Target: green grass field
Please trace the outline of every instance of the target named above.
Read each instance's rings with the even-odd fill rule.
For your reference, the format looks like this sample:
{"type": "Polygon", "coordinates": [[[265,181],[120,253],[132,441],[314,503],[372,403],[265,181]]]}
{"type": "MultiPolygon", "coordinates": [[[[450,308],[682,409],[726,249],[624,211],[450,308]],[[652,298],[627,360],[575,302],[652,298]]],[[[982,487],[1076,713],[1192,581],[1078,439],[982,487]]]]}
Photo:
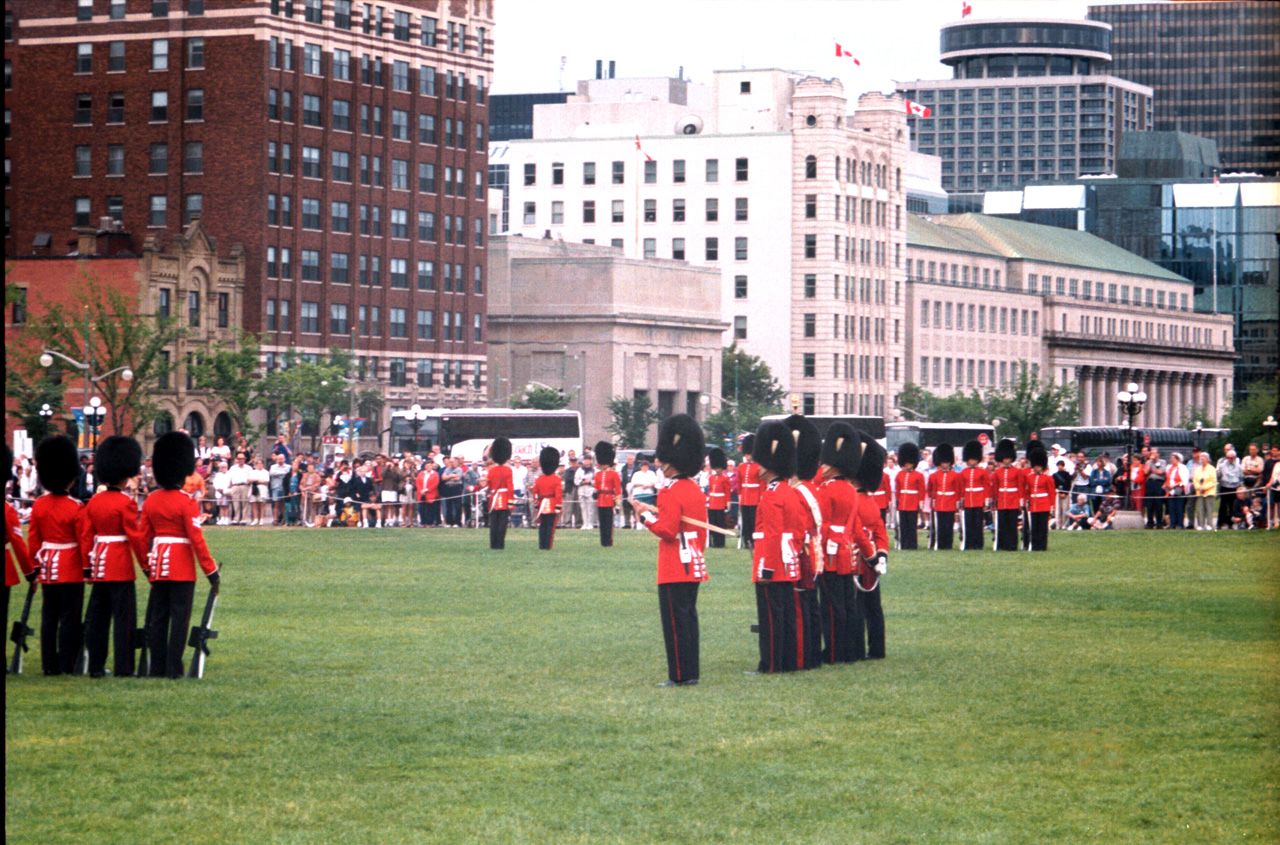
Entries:
{"type": "MultiPolygon", "coordinates": [[[[482,532],[209,529],[210,547],[226,565],[210,664],[204,681],[43,678],[35,646],[25,676],[6,680],[6,837],[12,843],[726,842],[731,843],[1211,843],[1280,841],[1280,568],[1275,535],[1129,532],[1053,535],[1048,554],[903,553],[892,557],[885,588],[889,659],[786,676],[744,676],[757,659],[746,551],[708,552],[712,580],[701,591],[702,683],[696,688],[656,689],[666,674],[653,580],[655,543],[647,533],[621,532],[614,550],[600,550],[593,532],[560,532],[554,553],[538,553],[532,532],[513,531],[506,552],[490,552],[482,532]]],[[[15,587],[10,618],[20,611],[21,589],[15,587]]]]}

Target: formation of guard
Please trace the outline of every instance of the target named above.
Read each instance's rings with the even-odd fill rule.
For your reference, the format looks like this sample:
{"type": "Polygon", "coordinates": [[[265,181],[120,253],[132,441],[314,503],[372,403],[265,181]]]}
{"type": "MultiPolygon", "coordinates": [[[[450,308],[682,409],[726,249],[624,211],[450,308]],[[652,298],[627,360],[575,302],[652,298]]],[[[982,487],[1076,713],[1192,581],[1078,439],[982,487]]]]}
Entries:
{"type": "Polygon", "coordinates": [[[862,523],[857,501],[858,494],[853,482],[861,459],[862,443],[857,433],[846,423],[836,422],[829,427],[822,445],[820,468],[822,483],[817,492],[822,516],[819,550],[823,563],[820,575],[820,626],[822,637],[822,659],[828,663],[854,662],[854,625],[859,616],[855,593],[853,548],[864,558],[874,557],[875,550],[862,523]]]}
{"type": "Polygon", "coordinates": [[[1027,547],[1032,551],[1046,551],[1048,546],[1049,524],[1056,497],[1056,486],[1051,475],[1047,472],[1048,462],[1048,454],[1040,440],[1033,440],[1028,443],[1026,451],[1030,468],[1026,477],[1027,493],[1028,528],[1027,547]]]}
{"type": "Polygon", "coordinates": [[[791,431],[783,422],[769,421],[762,424],[755,436],[752,455],[758,467],[757,477],[764,488],[754,515],[754,529],[751,535],[752,577],[756,592],[760,660],[756,671],[760,673],[784,672],[796,669],[796,620],[794,584],[800,577],[799,545],[803,524],[803,511],[796,494],[787,482],[796,472],[796,443],[791,431]]]}
{"type": "Polygon", "coordinates": [[[888,538],[880,510],[873,495],[881,481],[887,456],[883,447],[865,433],[859,433],[861,453],[853,479],[856,487],[855,512],[861,523],[864,543],[859,544],[854,562],[855,610],[853,621],[852,660],[884,659],[886,646],[885,621],[881,600],[880,579],[887,571],[888,538]]]}
{"type": "Polygon", "coordinates": [[[955,518],[960,498],[961,479],[959,473],[953,471],[954,459],[954,448],[949,444],[943,443],[933,450],[932,459],[935,469],[928,479],[926,485],[926,492],[931,515],[930,530],[930,550],[949,550],[953,548],[955,518]]]}
{"type": "Polygon", "coordinates": [[[1016,442],[1009,438],[1002,438],[997,445],[994,454],[996,465],[992,472],[995,506],[995,550],[1000,551],[1016,551],[1018,547],[1018,521],[1027,501],[1027,483],[1025,470],[1012,466],[1017,455],[1016,442]]]}
{"type": "Polygon", "coordinates": [[[69,494],[81,473],[75,444],[67,436],[57,435],[40,442],[35,453],[37,476],[46,493],[33,503],[29,520],[28,545],[36,561],[43,601],[40,638],[42,668],[45,675],[73,674],[83,643],[82,621],[86,565],[79,542],[78,521],[81,502],[69,494]]]}
{"type": "Polygon", "coordinates": [[[797,669],[813,669],[821,665],[822,645],[817,580],[823,566],[818,547],[823,526],[823,519],[818,497],[818,488],[814,480],[818,478],[823,440],[815,425],[806,417],[794,413],[785,420],[796,441],[796,476],[789,481],[803,504],[802,532],[799,545],[800,561],[800,577],[795,586],[797,633],[797,669]]]}
{"type": "Polygon", "coordinates": [[[962,531],[961,550],[982,550],[984,546],[984,528],[986,514],[993,496],[991,475],[979,465],[983,457],[983,447],[979,441],[971,440],[964,445],[962,452],[965,468],[960,471],[960,487],[963,512],[961,525],[962,531]]]}
{"type": "Polygon", "coordinates": [[[895,499],[898,519],[897,532],[897,546],[899,550],[918,550],[917,524],[920,510],[926,499],[926,478],[917,468],[921,457],[919,448],[915,443],[907,442],[898,449],[898,462],[901,469],[895,479],[896,494],[895,499]]]}

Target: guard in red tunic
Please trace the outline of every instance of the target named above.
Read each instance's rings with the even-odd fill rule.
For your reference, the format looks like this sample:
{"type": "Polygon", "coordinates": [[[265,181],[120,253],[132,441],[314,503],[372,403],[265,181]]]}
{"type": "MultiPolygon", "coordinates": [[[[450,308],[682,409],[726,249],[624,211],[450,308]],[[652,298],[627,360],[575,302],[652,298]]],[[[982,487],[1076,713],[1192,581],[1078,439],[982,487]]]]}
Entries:
{"type": "Polygon", "coordinates": [[[151,677],[183,677],[183,652],[186,642],[194,596],[197,563],[210,582],[210,590],[216,593],[220,585],[218,566],[210,554],[203,536],[200,505],[182,491],[183,482],[195,469],[195,446],[188,434],[172,431],[161,436],[153,447],[153,472],[160,489],[147,496],[142,508],[142,524],[150,550],[148,561],[152,599],[146,630],[151,658],[151,677]]]}
{"type": "Polygon", "coordinates": [[[993,492],[990,474],[979,466],[983,455],[983,449],[980,441],[972,440],[963,446],[962,457],[966,465],[960,472],[961,484],[961,501],[963,509],[962,524],[962,550],[983,550],[985,514],[993,497],[993,492]]]}
{"type": "Polygon", "coordinates": [[[33,503],[29,522],[28,547],[36,562],[44,597],[40,630],[42,666],[45,675],[72,674],[76,669],[76,661],[83,647],[82,617],[86,563],[82,555],[78,534],[78,521],[82,503],[68,494],[80,474],[76,445],[63,434],[44,439],[37,447],[35,456],[38,479],[46,492],[33,503]]]}
{"type": "MultiPolygon", "coordinates": [[[[708,479],[707,506],[710,524],[720,528],[725,528],[727,524],[727,513],[732,492],[732,484],[727,472],[727,457],[722,449],[714,447],[709,450],[708,457],[709,466],[711,471],[708,479]]],[[[712,531],[708,536],[711,548],[723,548],[725,544],[724,535],[712,531]]]]}
{"type": "Polygon", "coordinates": [[[622,496],[621,478],[615,467],[616,453],[614,445],[607,441],[598,441],[595,447],[597,470],[594,478],[596,494],[596,503],[601,547],[613,547],[614,516],[614,509],[618,499],[622,496]]]}
{"type": "Polygon", "coordinates": [[[498,437],[493,442],[488,453],[494,465],[489,468],[487,474],[487,494],[489,498],[489,521],[490,549],[501,550],[505,548],[505,537],[509,521],[511,501],[514,495],[513,473],[507,465],[512,453],[512,444],[507,437],[498,437]]]}
{"type": "Polygon", "coordinates": [[[539,464],[543,474],[537,478],[529,491],[535,498],[535,511],[538,520],[539,550],[550,550],[553,544],[556,521],[562,509],[563,497],[563,489],[561,479],[555,474],[559,467],[560,453],[555,447],[545,446],[539,454],[539,464]]]}
{"type": "Polygon", "coordinates": [[[899,447],[898,458],[901,469],[895,478],[895,494],[897,514],[897,546],[899,550],[918,550],[917,523],[920,507],[923,503],[926,493],[926,483],[924,475],[916,469],[921,459],[919,448],[915,443],[906,442],[899,447]]]}
{"type": "Polygon", "coordinates": [[[658,685],[665,687],[696,685],[699,680],[699,628],[696,604],[699,583],[708,579],[704,556],[706,530],[690,520],[706,524],[707,510],[701,487],[691,478],[701,470],[705,437],[696,420],[683,413],[665,419],[659,430],[655,457],[663,476],[671,482],[658,492],[656,506],[635,502],[633,506],[647,528],[659,538],[657,578],[660,613],[667,659],[668,679],[658,685]]]}
{"type": "Polygon", "coordinates": [[[1020,513],[1027,503],[1027,486],[1026,471],[1012,466],[1016,456],[1016,442],[1009,438],[1004,438],[997,444],[994,455],[997,465],[992,474],[995,499],[995,550],[1000,551],[1016,551],[1018,547],[1018,522],[1020,513]]]}
{"type": "MultiPolygon", "coordinates": [[[[37,578],[36,569],[28,552],[28,546],[22,535],[20,517],[17,511],[6,501],[5,506],[5,556],[4,623],[0,632],[9,632],[8,609],[11,587],[18,585],[23,577],[32,582],[37,578]]],[[[4,467],[1,469],[5,485],[12,481],[13,454],[6,444],[3,450],[4,467]]]]}
{"type": "Polygon", "coordinates": [[[856,472],[861,452],[861,439],[848,423],[836,422],[828,428],[820,457],[822,482],[818,490],[818,499],[822,517],[819,553],[825,562],[819,578],[820,592],[820,616],[824,660],[829,663],[854,661],[852,621],[856,613],[851,545],[855,546],[867,558],[874,556],[874,548],[867,538],[859,516],[855,513],[856,491],[851,481],[856,472]]]}
{"type": "Polygon", "coordinates": [[[91,586],[85,623],[89,676],[95,678],[104,677],[110,629],[114,625],[114,651],[113,672],[116,677],[128,677],[134,674],[134,634],[137,623],[137,611],[135,563],[145,569],[147,557],[147,539],[141,526],[139,509],[135,499],[125,488],[129,480],[141,473],[142,449],[133,437],[114,435],[103,439],[96,450],[95,471],[99,482],[108,488],[94,495],[82,510],[79,529],[81,551],[88,561],[91,586]]]}
{"type": "Polygon", "coordinates": [[[824,567],[819,548],[823,528],[822,513],[818,498],[818,486],[812,480],[818,476],[822,449],[822,438],[815,425],[804,416],[793,414],[785,420],[796,440],[796,476],[789,481],[801,501],[804,532],[801,542],[801,576],[795,587],[797,628],[797,667],[801,669],[814,669],[821,665],[822,642],[817,580],[824,567]]]}
{"type": "Polygon", "coordinates": [[[783,422],[769,421],[761,424],[754,438],[754,457],[758,458],[758,478],[765,487],[759,501],[752,538],[752,576],[756,589],[760,660],[757,671],[763,673],[790,671],[796,669],[796,628],[794,584],[800,577],[800,544],[804,526],[797,495],[785,480],[795,476],[795,438],[783,422]]]}
{"type": "Polygon", "coordinates": [[[760,464],[753,461],[756,435],[748,435],[742,441],[741,448],[743,459],[736,469],[739,492],[739,508],[741,523],[741,536],[744,546],[748,549],[753,549],[756,531],[755,526],[758,506],[762,497],[764,482],[760,476],[760,464]]]}
{"type": "Polygon", "coordinates": [[[874,439],[860,432],[861,453],[854,479],[858,494],[845,531],[852,537],[854,530],[862,531],[862,539],[870,543],[872,553],[868,556],[865,544],[858,544],[858,553],[854,561],[855,613],[852,620],[852,660],[883,659],[885,655],[885,620],[881,601],[880,578],[887,570],[887,533],[870,492],[878,485],[886,459],[886,452],[874,439]]]}
{"type": "Polygon", "coordinates": [[[1050,517],[1054,507],[1056,488],[1052,476],[1047,473],[1048,455],[1040,440],[1033,440],[1028,443],[1026,452],[1031,468],[1027,477],[1029,530],[1029,545],[1031,551],[1047,551],[1050,517]]]}
{"type": "Polygon", "coordinates": [[[954,463],[954,448],[949,444],[944,443],[935,448],[932,459],[936,469],[928,478],[926,489],[931,508],[931,529],[930,550],[951,550],[953,546],[955,515],[959,503],[961,482],[960,474],[951,470],[954,463]]]}
{"type": "Polygon", "coordinates": [[[871,494],[880,512],[882,522],[888,523],[888,512],[889,506],[892,496],[892,481],[887,473],[882,473],[882,477],[879,486],[871,494]]]}

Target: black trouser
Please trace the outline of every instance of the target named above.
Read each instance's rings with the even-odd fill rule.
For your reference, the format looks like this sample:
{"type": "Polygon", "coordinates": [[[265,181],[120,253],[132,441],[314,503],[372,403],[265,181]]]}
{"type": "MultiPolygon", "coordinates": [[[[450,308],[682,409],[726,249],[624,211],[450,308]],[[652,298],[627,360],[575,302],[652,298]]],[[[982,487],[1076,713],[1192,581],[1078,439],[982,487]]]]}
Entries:
{"type": "Polygon", "coordinates": [[[490,548],[500,550],[505,548],[505,536],[507,531],[510,514],[509,509],[496,509],[490,511],[489,527],[490,541],[490,548]]]}
{"type": "Polygon", "coordinates": [[[538,519],[539,545],[539,550],[550,550],[553,544],[556,520],[557,515],[553,512],[541,515],[538,519]]]}
{"type": "Polygon", "coordinates": [[[794,588],[793,582],[758,582],[756,586],[760,659],[758,671],[764,673],[791,671],[796,670],[796,626],[794,588]]]}
{"type": "Polygon", "coordinates": [[[1019,509],[999,509],[996,513],[995,550],[1018,551],[1018,523],[1019,509]]]}
{"type": "Polygon", "coordinates": [[[984,509],[980,507],[965,507],[963,511],[962,532],[962,550],[984,550],[984,509]]]}
{"type": "Polygon", "coordinates": [[[881,602],[881,597],[878,578],[875,589],[864,591],[855,577],[854,591],[855,597],[855,611],[853,620],[852,657],[855,661],[865,659],[883,659],[885,655],[885,622],[881,602]]]}
{"type": "Polygon", "coordinates": [[[428,503],[424,500],[419,500],[417,503],[417,512],[418,524],[422,526],[429,524],[428,517],[428,503]]]}
{"type": "Polygon", "coordinates": [[[1159,528],[1163,526],[1165,507],[1165,492],[1163,488],[1164,480],[1149,482],[1146,486],[1144,500],[1147,512],[1146,527],[1151,528],[1159,528]]]}
{"type": "Polygon", "coordinates": [[[426,525],[433,526],[439,527],[440,523],[441,507],[439,499],[435,501],[428,501],[426,504],[426,525]]]}
{"type": "Polygon", "coordinates": [[[1035,551],[1043,551],[1047,550],[1049,531],[1050,512],[1033,512],[1029,514],[1030,532],[1030,550],[1035,551]]]}
{"type": "Polygon", "coordinates": [[[933,528],[931,540],[931,549],[938,550],[951,550],[953,546],[955,512],[934,510],[932,514],[933,528]]]}
{"type": "Polygon", "coordinates": [[[156,581],[151,584],[153,604],[147,623],[147,637],[150,654],[150,677],[182,678],[183,674],[183,652],[186,645],[195,589],[195,581],[156,581]]]}
{"type": "Polygon", "coordinates": [[[699,679],[699,628],[696,604],[699,582],[675,582],[658,585],[661,621],[666,651],[669,681],[678,683],[699,679]]]}
{"type": "MultiPolygon", "coordinates": [[[[710,524],[720,528],[726,528],[726,512],[723,510],[708,510],[708,521],[710,524]]],[[[723,548],[725,545],[725,535],[716,532],[708,531],[709,546],[713,548],[723,548]]]]}
{"type": "Polygon", "coordinates": [[[602,547],[612,547],[613,543],[614,517],[614,508],[611,506],[606,507],[602,506],[597,506],[597,514],[600,537],[600,543],[602,547]]]}
{"type": "Polygon", "coordinates": [[[823,640],[823,657],[828,663],[850,662],[853,656],[850,620],[854,610],[853,578],[852,574],[837,574],[833,572],[824,572],[819,578],[821,604],[820,609],[823,640]]]}
{"type": "Polygon", "coordinates": [[[1171,495],[1168,500],[1169,518],[1171,529],[1180,529],[1184,528],[1185,513],[1187,498],[1183,495],[1171,495]]]}
{"type": "Polygon", "coordinates": [[[743,542],[743,547],[747,549],[752,549],[754,545],[753,535],[755,530],[756,514],[757,505],[741,505],[740,511],[742,526],[741,534],[743,542]]]}
{"type": "Polygon", "coordinates": [[[1220,485],[1218,489],[1219,503],[1218,528],[1232,528],[1231,515],[1231,510],[1236,498],[1236,494],[1240,486],[1232,486],[1220,485]]]}
{"type": "Polygon", "coordinates": [[[822,627],[818,593],[815,585],[813,589],[803,588],[800,582],[796,582],[794,591],[796,606],[797,628],[797,667],[803,669],[817,669],[822,663],[822,627]]]}
{"type": "Polygon", "coordinates": [[[136,626],[136,586],[134,581],[95,582],[91,587],[86,614],[86,638],[89,655],[88,671],[91,677],[101,677],[104,673],[108,647],[108,631],[113,627],[115,632],[111,638],[114,651],[113,672],[116,677],[132,676],[134,669],[133,637],[136,626]]]}
{"type": "Polygon", "coordinates": [[[44,594],[41,625],[41,645],[42,667],[45,675],[70,674],[75,671],[75,665],[83,646],[83,633],[82,614],[84,598],[84,583],[54,583],[41,585],[41,590],[44,594]]]}
{"type": "Polygon", "coordinates": [[[897,534],[899,550],[918,550],[917,526],[918,511],[900,511],[898,513],[898,521],[897,534]]]}

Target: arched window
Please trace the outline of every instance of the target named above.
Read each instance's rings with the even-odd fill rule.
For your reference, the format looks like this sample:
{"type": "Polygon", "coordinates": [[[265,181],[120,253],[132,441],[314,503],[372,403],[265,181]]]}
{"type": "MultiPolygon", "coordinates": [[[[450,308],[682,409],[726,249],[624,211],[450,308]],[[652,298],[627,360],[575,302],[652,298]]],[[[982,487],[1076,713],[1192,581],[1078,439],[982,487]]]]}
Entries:
{"type": "Polygon", "coordinates": [[[815,155],[808,155],[805,160],[805,179],[816,179],[817,175],[817,160],[815,155]]]}
{"type": "Polygon", "coordinates": [[[193,411],[187,415],[182,426],[193,439],[203,436],[205,432],[205,424],[203,416],[197,412],[193,411]]]}
{"type": "Polygon", "coordinates": [[[163,413],[155,422],[153,428],[154,432],[157,437],[167,433],[174,429],[174,424],[173,417],[167,413],[163,413]]]}
{"type": "Polygon", "coordinates": [[[232,421],[229,415],[225,411],[218,413],[214,420],[213,429],[215,437],[221,437],[229,441],[232,435],[232,421]]]}

